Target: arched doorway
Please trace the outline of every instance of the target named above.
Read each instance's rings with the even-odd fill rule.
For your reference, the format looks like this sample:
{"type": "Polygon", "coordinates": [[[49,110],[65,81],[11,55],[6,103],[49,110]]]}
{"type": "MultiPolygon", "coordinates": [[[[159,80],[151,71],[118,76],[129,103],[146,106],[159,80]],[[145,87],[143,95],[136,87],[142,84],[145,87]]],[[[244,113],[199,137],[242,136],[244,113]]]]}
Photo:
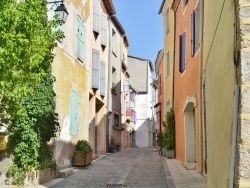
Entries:
{"type": "Polygon", "coordinates": [[[184,124],[185,142],[185,162],[188,163],[196,163],[196,131],[195,112],[196,100],[195,96],[191,95],[188,96],[183,109],[184,113],[184,124]]]}

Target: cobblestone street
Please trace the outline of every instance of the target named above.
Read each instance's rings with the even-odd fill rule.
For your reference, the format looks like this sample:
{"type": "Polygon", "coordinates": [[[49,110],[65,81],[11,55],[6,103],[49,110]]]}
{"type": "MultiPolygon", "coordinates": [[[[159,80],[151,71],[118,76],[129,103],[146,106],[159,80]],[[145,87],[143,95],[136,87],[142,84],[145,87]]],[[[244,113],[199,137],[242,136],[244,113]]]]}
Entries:
{"type": "Polygon", "coordinates": [[[59,188],[66,187],[68,188],[91,187],[152,187],[159,188],[168,187],[167,185],[166,178],[161,158],[158,153],[154,148],[134,148],[130,149],[126,149],[120,152],[109,155],[104,158],[98,160],[91,165],[86,168],[79,169],[75,174],[64,179],[58,183],[51,187],[55,188],[59,188]]]}

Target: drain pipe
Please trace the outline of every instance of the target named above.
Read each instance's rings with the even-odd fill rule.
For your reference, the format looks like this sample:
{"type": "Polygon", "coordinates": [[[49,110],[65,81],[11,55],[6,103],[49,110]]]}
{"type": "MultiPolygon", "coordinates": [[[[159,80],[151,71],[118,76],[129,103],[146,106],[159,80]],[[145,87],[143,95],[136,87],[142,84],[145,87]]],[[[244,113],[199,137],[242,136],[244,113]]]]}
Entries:
{"type": "Polygon", "coordinates": [[[111,80],[111,74],[112,64],[111,60],[112,46],[112,34],[111,21],[111,17],[115,16],[115,14],[110,14],[108,18],[108,22],[109,38],[109,46],[108,63],[108,84],[107,89],[108,87],[107,96],[107,110],[106,127],[106,132],[107,130],[106,136],[108,133],[108,144],[109,146],[109,141],[111,138],[111,125],[109,124],[110,122],[110,111],[112,111],[111,106],[110,108],[111,104],[111,86],[110,82],[111,80]]]}
{"type": "Polygon", "coordinates": [[[239,102],[239,87],[237,84],[235,87],[234,108],[234,118],[233,123],[232,140],[232,152],[231,163],[230,180],[230,186],[228,187],[232,188],[234,187],[234,183],[235,167],[235,156],[236,150],[237,134],[238,118],[239,102]]]}

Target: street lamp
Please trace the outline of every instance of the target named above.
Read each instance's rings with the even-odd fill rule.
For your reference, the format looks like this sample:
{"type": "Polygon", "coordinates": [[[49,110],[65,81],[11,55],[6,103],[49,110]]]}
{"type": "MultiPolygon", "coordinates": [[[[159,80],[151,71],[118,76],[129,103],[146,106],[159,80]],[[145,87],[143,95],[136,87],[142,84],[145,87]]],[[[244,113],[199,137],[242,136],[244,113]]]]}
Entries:
{"type": "Polygon", "coordinates": [[[64,24],[66,21],[68,14],[67,10],[64,4],[63,5],[63,0],[62,1],[58,1],[46,2],[49,4],[53,3],[54,4],[51,8],[55,5],[58,5],[56,4],[61,3],[55,10],[55,14],[58,15],[59,20],[61,24],[64,24]]]}

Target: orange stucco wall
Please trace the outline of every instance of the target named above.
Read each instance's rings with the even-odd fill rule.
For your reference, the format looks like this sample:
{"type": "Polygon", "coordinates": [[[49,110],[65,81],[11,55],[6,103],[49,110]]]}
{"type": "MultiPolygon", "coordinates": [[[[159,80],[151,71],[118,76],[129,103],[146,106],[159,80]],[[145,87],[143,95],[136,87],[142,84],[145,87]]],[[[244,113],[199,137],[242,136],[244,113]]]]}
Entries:
{"type": "Polygon", "coordinates": [[[196,97],[195,111],[196,133],[196,154],[197,170],[202,172],[202,156],[202,141],[200,136],[202,135],[201,129],[199,123],[199,114],[200,116],[199,107],[199,94],[198,90],[199,86],[199,76],[200,48],[192,58],[191,56],[191,14],[195,7],[195,1],[189,1],[185,8],[184,7],[181,1],[177,10],[176,15],[176,27],[175,50],[175,59],[174,82],[174,107],[176,122],[176,158],[184,162],[185,162],[185,135],[184,110],[183,112],[188,95],[192,95],[196,97]],[[179,62],[180,36],[186,31],[186,54],[185,71],[181,73],[179,71],[179,62]]]}

